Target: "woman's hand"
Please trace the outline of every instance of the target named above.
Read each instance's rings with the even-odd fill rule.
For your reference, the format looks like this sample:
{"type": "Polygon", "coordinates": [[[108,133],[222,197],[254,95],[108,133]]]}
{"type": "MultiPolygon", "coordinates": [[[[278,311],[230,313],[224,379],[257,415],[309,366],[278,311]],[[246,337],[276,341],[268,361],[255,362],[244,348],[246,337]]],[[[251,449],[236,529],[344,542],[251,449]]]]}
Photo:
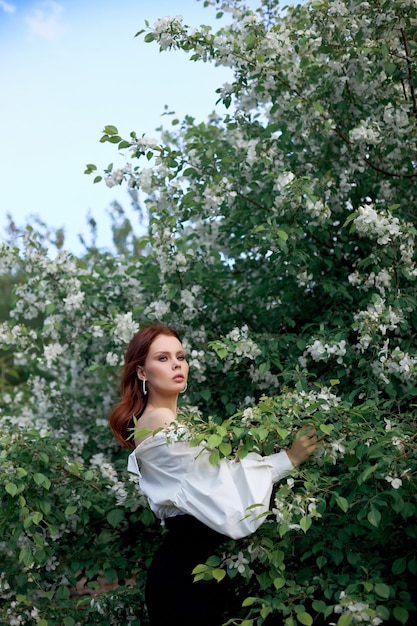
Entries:
{"type": "Polygon", "coordinates": [[[319,441],[316,435],[316,430],[313,424],[307,424],[307,425],[299,429],[294,439],[292,446],[287,452],[289,458],[294,466],[298,466],[308,458],[316,448],[319,441]]]}

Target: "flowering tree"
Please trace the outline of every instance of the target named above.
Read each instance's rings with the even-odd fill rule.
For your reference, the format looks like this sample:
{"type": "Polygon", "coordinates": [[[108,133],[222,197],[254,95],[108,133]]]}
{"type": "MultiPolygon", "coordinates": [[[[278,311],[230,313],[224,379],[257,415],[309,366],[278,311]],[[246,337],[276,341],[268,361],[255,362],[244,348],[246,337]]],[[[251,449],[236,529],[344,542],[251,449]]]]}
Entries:
{"type": "Polygon", "coordinates": [[[417,103],[416,96],[417,5],[414,0],[314,1],[281,12],[276,0],[264,0],[255,12],[236,2],[205,2],[230,15],[229,24],[214,34],[209,27],[188,28],[180,17],[163,19],[139,34],[165,50],[182,48],[195,61],[207,61],[233,68],[233,82],[219,87],[218,96],[230,112],[222,118],[214,112],[207,121],[177,120],[155,140],[133,132],[125,139],[109,124],[101,140],[115,144],[125,161],[99,173],[92,163],[85,170],[110,186],[126,183],[133,193],[143,192],[150,226],[147,235],[139,238],[115,213],[116,256],[90,247],[79,260],[61,250],[52,261],[38,233],[27,232],[21,241],[2,244],[2,271],[14,285],[9,313],[0,330],[3,394],[0,417],[6,426],[0,471],[5,487],[0,544],[6,567],[0,582],[2,610],[11,624],[78,624],[82,613],[92,623],[147,623],[140,601],[147,561],[160,536],[141,496],[125,475],[125,455],[118,450],[107,429],[106,416],[117,395],[117,372],[127,341],[142,324],[156,318],[177,328],[184,338],[192,374],[183,409],[194,417],[194,442],[206,441],[214,464],[222,457],[241,458],[252,450],[269,453],[288,445],[294,427],[311,420],[323,436],[320,450],[304,469],[277,487],[268,519],[254,537],[228,544],[227,550],[196,569],[196,578],[233,576],[243,605],[233,624],[275,624],[279,614],[287,625],[320,623],[346,625],[356,622],[411,624],[415,617],[417,513],[416,381],[417,377],[415,204],[417,103]],[[74,590],[81,579],[94,586],[99,575],[121,584],[118,590],[74,602],[74,590]]]}

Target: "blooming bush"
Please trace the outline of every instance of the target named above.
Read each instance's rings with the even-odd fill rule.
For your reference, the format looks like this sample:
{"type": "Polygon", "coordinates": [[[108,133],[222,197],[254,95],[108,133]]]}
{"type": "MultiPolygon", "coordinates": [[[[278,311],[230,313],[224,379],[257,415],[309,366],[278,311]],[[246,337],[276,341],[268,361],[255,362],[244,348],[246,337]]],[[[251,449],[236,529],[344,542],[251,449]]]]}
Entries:
{"type": "Polygon", "coordinates": [[[247,626],[276,623],[280,614],[286,625],[321,623],[347,626],[356,622],[411,624],[416,616],[416,379],[417,375],[415,205],[417,99],[415,95],[417,4],[412,0],[316,0],[281,11],[276,0],[261,0],[256,12],[235,1],[207,1],[230,19],[216,34],[209,27],[189,28],[180,17],[166,18],[138,33],[164,50],[181,49],[193,60],[231,67],[234,80],[218,88],[218,97],[229,110],[223,118],[214,111],[205,122],[174,119],[157,140],[133,133],[122,139],[115,125],[106,125],[101,141],[113,143],[123,161],[101,171],[92,163],[85,170],[110,187],[125,183],[133,194],[142,193],[149,223],[146,236],[135,235],[135,225],[127,225],[121,207],[114,208],[113,229],[116,253],[101,251],[91,245],[76,259],[59,245],[54,259],[43,229],[22,229],[0,245],[0,269],[4,299],[0,332],[2,450],[0,472],[3,488],[0,546],[4,568],[0,582],[0,612],[7,622],[19,624],[146,624],[143,591],[145,570],[161,532],[125,470],[126,458],[109,433],[106,417],[117,396],[117,378],[127,341],[140,326],[156,318],[175,327],[183,337],[191,366],[191,380],[181,408],[194,419],[193,442],[207,441],[214,464],[224,457],[238,459],[253,451],[268,454],[289,445],[296,426],[313,421],[323,439],[319,451],[295,476],[277,485],[267,519],[255,536],[233,543],[196,570],[196,577],[233,577],[243,605],[234,622],[247,626]],[[120,586],[101,594],[91,593],[102,578],[120,586]],[[74,595],[84,580],[90,594],[74,595]]]}

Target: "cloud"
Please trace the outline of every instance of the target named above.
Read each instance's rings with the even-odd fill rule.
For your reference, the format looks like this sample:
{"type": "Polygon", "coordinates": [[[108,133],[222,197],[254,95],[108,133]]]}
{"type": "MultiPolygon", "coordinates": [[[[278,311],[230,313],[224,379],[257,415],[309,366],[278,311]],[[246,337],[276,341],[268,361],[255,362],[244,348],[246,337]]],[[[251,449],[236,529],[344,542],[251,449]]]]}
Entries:
{"type": "Polygon", "coordinates": [[[16,7],[13,5],[3,0],[0,0],[0,9],[4,11],[6,13],[13,13],[16,11],[16,7]]]}
{"type": "Polygon", "coordinates": [[[51,41],[58,39],[64,30],[64,25],[62,19],[62,15],[64,10],[62,6],[53,0],[47,0],[40,3],[33,9],[32,14],[26,17],[25,21],[29,28],[32,35],[51,41]]]}

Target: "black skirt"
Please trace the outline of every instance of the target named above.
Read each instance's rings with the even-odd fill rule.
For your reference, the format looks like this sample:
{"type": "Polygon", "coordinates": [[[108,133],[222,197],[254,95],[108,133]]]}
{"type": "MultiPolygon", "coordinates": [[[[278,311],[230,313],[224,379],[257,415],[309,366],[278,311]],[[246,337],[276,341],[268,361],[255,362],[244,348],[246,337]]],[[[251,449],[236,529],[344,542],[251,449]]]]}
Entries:
{"type": "Polygon", "coordinates": [[[148,571],[145,596],[150,626],[219,626],[227,620],[227,612],[231,617],[235,602],[233,588],[227,575],[220,583],[214,580],[193,582],[192,571],[197,564],[205,562],[227,538],[223,535],[212,530],[188,514],[166,519],[167,534],[161,547],[156,554],[148,571]]]}

